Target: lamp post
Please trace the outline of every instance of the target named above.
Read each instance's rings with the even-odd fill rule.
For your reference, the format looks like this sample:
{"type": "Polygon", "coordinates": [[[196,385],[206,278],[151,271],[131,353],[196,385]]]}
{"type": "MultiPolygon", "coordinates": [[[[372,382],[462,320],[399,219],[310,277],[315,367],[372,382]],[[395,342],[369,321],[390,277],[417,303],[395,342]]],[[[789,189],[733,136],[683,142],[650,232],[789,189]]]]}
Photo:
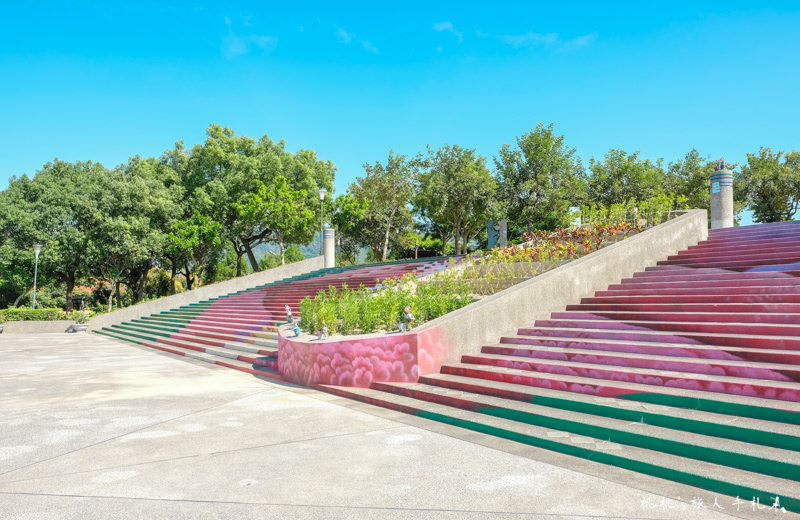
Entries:
{"type": "Polygon", "coordinates": [[[40,251],[42,247],[41,244],[34,244],[33,247],[35,254],[35,271],[34,278],[33,297],[33,301],[32,306],[34,310],[36,307],[36,290],[37,286],[38,266],[38,260],[40,251]]]}
{"type": "Polygon", "coordinates": [[[327,191],[324,187],[319,189],[320,202],[321,210],[321,218],[320,241],[320,256],[324,255],[323,254],[323,243],[324,221],[324,201],[327,191]]]}

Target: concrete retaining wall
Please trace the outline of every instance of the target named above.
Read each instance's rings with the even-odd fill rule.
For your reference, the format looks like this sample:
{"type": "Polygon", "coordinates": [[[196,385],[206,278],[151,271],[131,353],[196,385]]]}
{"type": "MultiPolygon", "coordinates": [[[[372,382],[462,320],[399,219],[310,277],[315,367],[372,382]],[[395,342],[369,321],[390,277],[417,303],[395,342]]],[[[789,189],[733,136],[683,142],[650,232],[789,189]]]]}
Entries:
{"type": "Polygon", "coordinates": [[[93,317],[89,322],[89,330],[96,330],[117,323],[134,319],[217,297],[306,273],[323,268],[323,256],[313,258],[217,283],[195,289],[171,296],[125,308],[109,313],[93,317]]]}
{"type": "Polygon", "coordinates": [[[414,330],[419,336],[418,349],[429,353],[435,360],[434,372],[444,363],[458,362],[464,353],[477,351],[480,346],[497,342],[502,335],[514,334],[519,326],[532,325],[535,320],[548,318],[551,312],[564,310],[567,304],[578,303],[580,299],[645,269],[668,256],[706,239],[709,233],[706,210],[690,210],[684,215],[574,261],[425,324],[414,330]]]}
{"type": "Polygon", "coordinates": [[[3,326],[2,334],[29,334],[52,333],[62,333],[69,332],[75,321],[60,320],[58,321],[14,321],[6,322],[3,326]]]}
{"type": "Polygon", "coordinates": [[[406,333],[375,334],[356,336],[338,336],[326,341],[319,341],[309,336],[294,338],[286,329],[279,332],[278,370],[289,380],[308,387],[317,384],[367,387],[374,381],[410,382],[418,380],[418,376],[438,372],[443,364],[460,361],[462,354],[477,352],[482,345],[496,343],[502,335],[514,334],[519,327],[533,324],[536,319],[548,318],[552,312],[564,310],[566,306],[620,281],[669,256],[708,237],[706,210],[692,210],[686,214],[654,228],[611,245],[418,327],[406,333]]]}

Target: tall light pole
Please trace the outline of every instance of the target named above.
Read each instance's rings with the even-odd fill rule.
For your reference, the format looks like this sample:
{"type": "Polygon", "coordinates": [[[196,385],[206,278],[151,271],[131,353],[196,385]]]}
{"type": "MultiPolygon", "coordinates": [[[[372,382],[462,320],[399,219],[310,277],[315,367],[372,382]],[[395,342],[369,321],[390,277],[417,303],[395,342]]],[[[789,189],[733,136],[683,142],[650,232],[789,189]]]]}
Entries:
{"type": "Polygon", "coordinates": [[[34,244],[33,247],[35,254],[35,273],[34,277],[33,298],[33,302],[32,306],[34,310],[36,307],[36,290],[37,286],[38,266],[38,260],[40,251],[42,247],[41,244],[34,244]]]}
{"type": "Polygon", "coordinates": [[[323,254],[323,244],[324,222],[324,201],[327,191],[324,187],[319,189],[320,202],[321,210],[321,218],[320,241],[320,256],[324,255],[323,254]]]}

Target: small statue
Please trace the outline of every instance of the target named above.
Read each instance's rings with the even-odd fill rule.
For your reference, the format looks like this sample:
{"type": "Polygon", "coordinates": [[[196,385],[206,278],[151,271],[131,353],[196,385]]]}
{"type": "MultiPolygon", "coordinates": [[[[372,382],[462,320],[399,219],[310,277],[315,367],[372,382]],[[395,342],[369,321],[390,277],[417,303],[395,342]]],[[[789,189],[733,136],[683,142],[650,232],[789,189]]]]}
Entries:
{"type": "Polygon", "coordinates": [[[299,325],[298,323],[294,323],[294,329],[295,336],[293,337],[299,337],[301,332],[300,329],[299,325]]]}
{"type": "Polygon", "coordinates": [[[286,317],[287,323],[291,324],[294,323],[293,317],[291,309],[287,303],[285,306],[286,317]]]}
{"type": "Polygon", "coordinates": [[[724,157],[723,156],[715,165],[715,169],[716,171],[725,170],[726,168],[724,157]]]}
{"type": "Polygon", "coordinates": [[[410,324],[415,318],[411,311],[410,305],[404,308],[404,314],[402,320],[398,324],[398,328],[400,332],[405,332],[410,329],[410,324]]]}
{"type": "Polygon", "coordinates": [[[325,321],[323,319],[322,338],[323,340],[327,340],[328,338],[328,328],[325,321]]]}

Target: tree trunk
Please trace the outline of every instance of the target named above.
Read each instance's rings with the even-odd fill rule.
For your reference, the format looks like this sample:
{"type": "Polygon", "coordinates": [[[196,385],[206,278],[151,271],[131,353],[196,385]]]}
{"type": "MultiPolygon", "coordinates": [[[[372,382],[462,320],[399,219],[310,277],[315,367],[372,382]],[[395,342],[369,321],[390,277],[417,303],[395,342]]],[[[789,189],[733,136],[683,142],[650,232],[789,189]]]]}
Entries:
{"type": "Polygon", "coordinates": [[[460,247],[461,229],[460,231],[461,224],[461,220],[460,215],[455,218],[454,226],[455,240],[454,251],[456,255],[460,254],[460,247]]]}
{"type": "Polygon", "coordinates": [[[385,262],[387,260],[388,244],[392,221],[393,217],[397,210],[396,206],[392,211],[389,218],[385,234],[381,261],[385,262]]]}
{"type": "Polygon", "coordinates": [[[251,247],[248,242],[242,240],[242,244],[245,250],[254,273],[260,271],[259,267],[251,247]]]}
{"type": "Polygon", "coordinates": [[[117,299],[118,308],[120,309],[123,307],[121,297],[121,281],[118,280],[116,283],[116,287],[117,299]]]}
{"type": "Polygon", "coordinates": [[[278,242],[280,250],[280,264],[281,266],[285,265],[285,259],[284,254],[285,252],[283,240],[279,240],[278,242]]]}
{"type": "Polygon", "coordinates": [[[171,263],[170,284],[170,295],[176,294],[175,278],[177,274],[177,267],[175,259],[170,259],[171,263]]]}
{"type": "Polygon", "coordinates": [[[70,314],[73,310],[73,295],[75,284],[75,274],[76,273],[72,272],[67,274],[64,278],[66,285],[66,312],[70,314]]]}
{"type": "Polygon", "coordinates": [[[22,292],[15,300],[11,307],[17,307],[21,299],[27,294],[32,291],[32,286],[31,289],[22,292]]]}
{"type": "Polygon", "coordinates": [[[185,266],[183,271],[182,273],[184,276],[186,281],[187,287],[187,291],[188,291],[192,290],[194,279],[191,275],[191,273],[188,267],[189,266],[185,266]]]}
{"type": "Polygon", "coordinates": [[[111,312],[113,307],[113,302],[115,295],[116,282],[113,279],[110,284],[111,290],[110,288],[110,293],[108,299],[108,312],[111,312]]]}
{"type": "Polygon", "coordinates": [[[152,260],[147,260],[142,266],[142,267],[134,281],[134,298],[136,304],[144,300],[146,286],[149,272],[152,267],[152,260]]]}
{"type": "Polygon", "coordinates": [[[233,244],[234,250],[237,256],[236,267],[236,276],[241,278],[242,274],[242,258],[244,254],[244,250],[240,247],[240,243],[238,239],[232,240],[233,244]]]}

